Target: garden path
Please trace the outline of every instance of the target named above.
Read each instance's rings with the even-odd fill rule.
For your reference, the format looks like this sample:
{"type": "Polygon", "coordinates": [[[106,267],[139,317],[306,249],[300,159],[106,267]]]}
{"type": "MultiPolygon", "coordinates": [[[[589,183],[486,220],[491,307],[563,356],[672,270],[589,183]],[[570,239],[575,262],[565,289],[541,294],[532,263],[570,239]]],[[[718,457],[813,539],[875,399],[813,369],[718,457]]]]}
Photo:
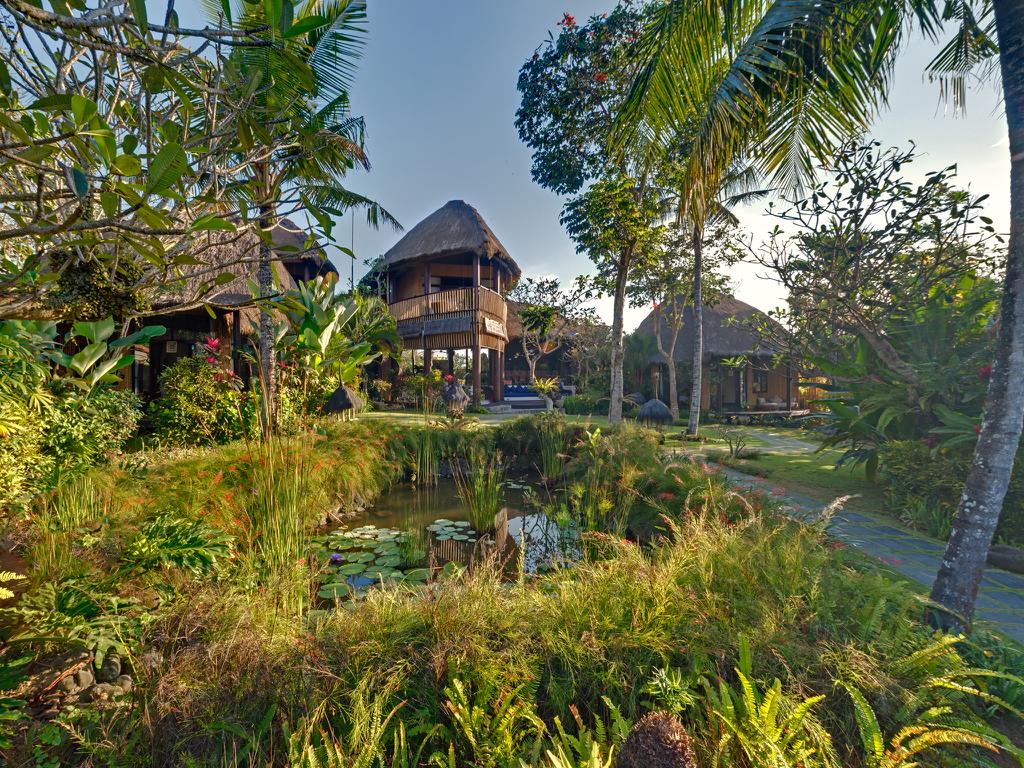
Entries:
{"type": "MultiPolygon", "coordinates": [[[[930,589],[945,550],[943,543],[919,533],[902,529],[884,518],[847,510],[838,510],[833,515],[827,530],[837,539],[881,561],[890,569],[930,589]]],[[[977,603],[976,613],[979,624],[985,624],[1024,644],[1024,576],[990,566],[985,571],[977,603]]],[[[828,503],[824,500],[788,491],[769,479],[761,478],[723,466],[722,471],[732,485],[740,489],[760,491],[775,497],[789,506],[796,517],[807,520],[815,518],[828,503]]],[[[812,453],[817,447],[811,442],[770,433],[766,430],[752,430],[752,436],[765,443],[764,450],[782,453],[812,453]]]]}

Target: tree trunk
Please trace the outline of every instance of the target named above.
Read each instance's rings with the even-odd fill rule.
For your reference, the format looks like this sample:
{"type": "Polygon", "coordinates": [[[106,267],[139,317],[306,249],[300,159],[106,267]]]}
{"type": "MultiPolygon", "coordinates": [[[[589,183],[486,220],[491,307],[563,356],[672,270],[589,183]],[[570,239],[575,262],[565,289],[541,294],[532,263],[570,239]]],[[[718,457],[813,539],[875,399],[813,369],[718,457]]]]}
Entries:
{"type": "Polygon", "coordinates": [[[975,603],[990,545],[996,528],[1018,448],[1024,416],[1024,15],[1020,11],[1019,0],[994,0],[1011,161],[1011,211],[1005,282],[992,371],[981,430],[950,538],[931,595],[932,599],[952,613],[931,616],[939,626],[960,630],[969,628],[973,618],[975,603]]]}
{"type": "Polygon", "coordinates": [[[701,402],[703,346],[702,311],[703,306],[702,295],[702,232],[700,226],[695,224],[693,230],[694,274],[693,299],[694,304],[693,353],[693,366],[687,434],[693,436],[698,435],[701,402]]]}
{"type": "MultiPolygon", "coordinates": [[[[264,438],[270,437],[276,426],[277,386],[275,364],[275,333],[273,320],[270,314],[265,308],[261,306],[259,318],[259,354],[262,390],[261,395],[261,425],[264,438]]],[[[261,299],[271,295],[274,291],[272,256],[272,241],[261,238],[259,248],[259,259],[257,277],[261,299]]],[[[269,204],[260,205],[258,224],[262,233],[270,235],[273,225],[273,206],[269,204]]]]}
{"type": "Polygon", "coordinates": [[[615,289],[613,308],[611,374],[610,398],[608,416],[610,425],[616,425],[622,423],[624,344],[623,332],[624,320],[624,307],[627,279],[629,268],[629,256],[624,254],[620,260],[615,289]]]}

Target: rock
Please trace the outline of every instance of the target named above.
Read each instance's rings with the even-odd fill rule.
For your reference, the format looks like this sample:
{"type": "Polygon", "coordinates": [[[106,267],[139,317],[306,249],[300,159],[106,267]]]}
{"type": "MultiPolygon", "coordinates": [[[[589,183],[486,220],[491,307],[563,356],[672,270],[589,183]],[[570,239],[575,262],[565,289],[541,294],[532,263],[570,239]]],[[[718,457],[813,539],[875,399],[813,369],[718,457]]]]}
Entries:
{"type": "Polygon", "coordinates": [[[133,688],[134,684],[132,678],[128,675],[121,675],[116,679],[115,684],[125,693],[129,693],[133,688]]]}
{"type": "Polygon", "coordinates": [[[615,762],[615,768],[699,768],[690,740],[681,721],[672,714],[665,712],[652,712],[643,716],[633,727],[626,739],[615,762]]]}
{"type": "Polygon", "coordinates": [[[98,670],[95,678],[102,683],[112,683],[121,675],[122,669],[121,661],[119,656],[115,654],[109,654],[105,656],[102,664],[98,670]]]}
{"type": "Polygon", "coordinates": [[[79,690],[83,690],[92,686],[95,682],[95,677],[92,670],[88,667],[84,667],[76,673],[75,678],[79,690]]]}
{"type": "Polygon", "coordinates": [[[1009,571],[1020,574],[1024,574],[1024,549],[1019,548],[1008,545],[997,544],[990,547],[987,560],[990,565],[1009,571]]]}
{"type": "Polygon", "coordinates": [[[98,683],[89,692],[91,701],[96,702],[108,702],[122,696],[126,693],[120,686],[110,683],[98,683]]]}
{"type": "Polygon", "coordinates": [[[63,692],[69,694],[75,694],[80,692],[81,688],[78,684],[76,675],[69,675],[68,677],[62,678],[58,684],[58,689],[63,692]]]}

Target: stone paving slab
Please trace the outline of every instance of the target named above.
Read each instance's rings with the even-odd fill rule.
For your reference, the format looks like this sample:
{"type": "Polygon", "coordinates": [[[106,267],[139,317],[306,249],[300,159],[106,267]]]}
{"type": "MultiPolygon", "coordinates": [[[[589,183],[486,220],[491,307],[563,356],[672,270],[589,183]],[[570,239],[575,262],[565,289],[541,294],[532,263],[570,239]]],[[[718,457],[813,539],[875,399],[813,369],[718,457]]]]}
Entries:
{"type": "MultiPolygon", "coordinates": [[[[895,527],[890,522],[860,513],[836,510],[828,526],[829,534],[883,562],[887,567],[927,587],[932,585],[945,549],[943,544],[919,534],[895,527]]],[[[1024,576],[989,566],[985,572],[979,594],[976,614],[979,620],[1017,641],[1024,644],[1024,576]]],[[[794,508],[793,516],[805,521],[816,518],[825,505],[822,501],[798,494],[778,493],[775,483],[722,466],[723,475],[737,488],[768,493],[794,508]]]]}

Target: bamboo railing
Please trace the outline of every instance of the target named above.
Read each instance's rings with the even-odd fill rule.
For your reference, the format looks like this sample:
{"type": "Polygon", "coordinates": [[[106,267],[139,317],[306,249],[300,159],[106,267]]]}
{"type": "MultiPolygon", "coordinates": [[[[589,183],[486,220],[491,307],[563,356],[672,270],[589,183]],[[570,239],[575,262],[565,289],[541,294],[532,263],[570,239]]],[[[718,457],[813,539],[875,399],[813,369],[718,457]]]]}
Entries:
{"type": "Polygon", "coordinates": [[[478,311],[503,323],[507,323],[507,308],[504,298],[495,291],[482,287],[472,287],[448,289],[401,300],[389,305],[389,311],[398,322],[419,318],[424,316],[443,315],[474,311],[478,311]]]}

